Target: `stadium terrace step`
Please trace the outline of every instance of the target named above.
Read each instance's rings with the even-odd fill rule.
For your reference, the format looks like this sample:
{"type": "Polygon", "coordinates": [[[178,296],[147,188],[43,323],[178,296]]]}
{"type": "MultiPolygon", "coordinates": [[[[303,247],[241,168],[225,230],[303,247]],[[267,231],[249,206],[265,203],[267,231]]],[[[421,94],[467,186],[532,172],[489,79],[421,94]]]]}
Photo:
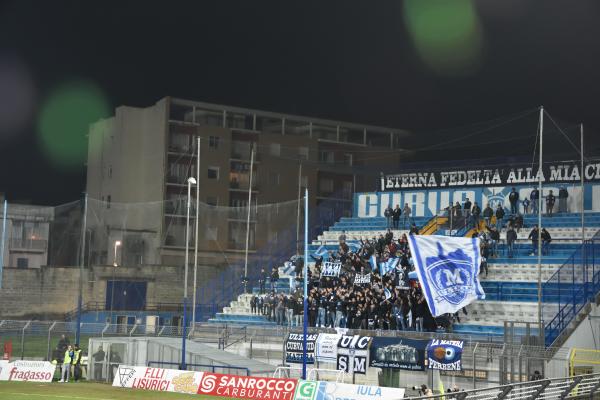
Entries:
{"type": "MultiPolygon", "coordinates": [[[[521,255],[511,258],[505,256],[501,256],[497,258],[490,258],[487,263],[494,264],[503,264],[507,265],[514,264],[537,264],[538,262],[537,256],[533,256],[529,255],[521,255]]],[[[542,264],[558,264],[563,265],[567,260],[569,255],[565,255],[560,257],[546,256],[542,256],[542,264]]]]}
{"type": "MultiPolygon", "coordinates": [[[[481,284],[486,296],[486,301],[534,302],[538,302],[538,291],[537,282],[509,282],[487,281],[482,281],[481,284]]],[[[577,292],[583,285],[551,283],[543,282],[543,292],[542,296],[544,303],[555,303],[560,302],[561,297],[565,299],[572,295],[573,291],[577,292]]]]}
{"type": "MultiPolygon", "coordinates": [[[[538,269],[537,265],[517,264],[505,265],[507,264],[488,264],[488,275],[482,274],[480,276],[481,281],[533,281],[537,282],[538,276],[538,269]]],[[[544,282],[551,278],[551,277],[561,265],[559,264],[544,264],[542,267],[542,279],[544,282]]]]}
{"type": "MultiPolygon", "coordinates": [[[[478,336],[484,335],[485,336],[493,336],[502,337],[504,334],[504,327],[502,326],[479,325],[475,324],[454,324],[453,329],[453,333],[459,333],[467,335],[478,336]]],[[[525,336],[527,332],[526,328],[514,327],[515,332],[514,332],[516,336],[525,336]]],[[[531,327],[529,334],[532,336],[538,336],[538,329],[531,327]]]]}
{"type": "Polygon", "coordinates": [[[535,322],[537,321],[537,313],[538,311],[536,302],[517,302],[488,300],[478,301],[471,304],[467,307],[468,315],[460,314],[461,322],[465,324],[486,325],[502,325],[503,321],[508,320],[513,320],[535,322]]]}
{"type": "Polygon", "coordinates": [[[212,318],[207,321],[211,324],[221,324],[245,326],[263,326],[268,327],[272,326],[273,327],[277,326],[275,322],[269,321],[265,318],[263,321],[255,320],[244,320],[240,319],[232,320],[225,318],[219,318],[215,317],[217,318],[212,318]]]}

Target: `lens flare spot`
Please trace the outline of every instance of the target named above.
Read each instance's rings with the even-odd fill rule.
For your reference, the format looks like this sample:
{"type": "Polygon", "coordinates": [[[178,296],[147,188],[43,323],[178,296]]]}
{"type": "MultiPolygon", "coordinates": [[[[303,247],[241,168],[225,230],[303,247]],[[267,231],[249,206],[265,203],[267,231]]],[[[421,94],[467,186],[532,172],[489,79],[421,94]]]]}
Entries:
{"type": "Polygon", "coordinates": [[[412,38],[415,47],[422,61],[433,71],[442,75],[465,75],[473,72],[480,66],[483,46],[483,37],[478,15],[471,0],[407,0],[403,3],[405,24],[412,38]]]}
{"type": "Polygon", "coordinates": [[[48,97],[42,106],[38,122],[38,135],[40,147],[47,158],[57,167],[61,169],[80,169],[87,158],[87,136],[90,124],[104,117],[108,116],[110,111],[108,102],[102,90],[92,83],[85,81],[73,81],[62,85],[54,90],[48,97]]]}
{"type": "Polygon", "coordinates": [[[22,62],[14,57],[0,54],[0,141],[11,139],[24,129],[26,125],[31,119],[33,115],[35,107],[36,89],[28,69],[22,62]]]}

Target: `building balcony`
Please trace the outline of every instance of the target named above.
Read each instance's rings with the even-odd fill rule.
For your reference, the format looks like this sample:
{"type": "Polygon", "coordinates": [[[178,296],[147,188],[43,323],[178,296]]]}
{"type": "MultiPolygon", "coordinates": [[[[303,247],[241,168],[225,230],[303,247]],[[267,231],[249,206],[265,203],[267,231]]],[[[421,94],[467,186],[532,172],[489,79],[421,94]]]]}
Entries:
{"type": "Polygon", "coordinates": [[[177,156],[179,157],[184,156],[191,157],[195,157],[197,156],[197,152],[196,148],[187,147],[169,146],[168,150],[168,154],[172,156],[173,157],[177,156]]]}
{"type": "Polygon", "coordinates": [[[48,243],[47,239],[16,239],[12,238],[14,239],[10,239],[10,250],[16,251],[37,252],[42,252],[42,253],[47,251],[48,243]]]}
{"type": "MultiPolygon", "coordinates": [[[[231,172],[229,178],[229,188],[232,189],[243,190],[247,191],[250,186],[250,179],[248,173],[241,173],[231,172]]],[[[259,178],[257,173],[253,174],[252,185],[252,190],[257,192],[258,188],[258,180],[259,178]]]]}
{"type": "Polygon", "coordinates": [[[167,175],[166,179],[166,183],[168,184],[175,185],[179,185],[186,186],[187,184],[187,179],[189,179],[185,176],[171,175],[167,175]]]}
{"type": "MultiPolygon", "coordinates": [[[[245,240],[238,240],[238,241],[231,239],[229,239],[228,243],[227,250],[236,251],[244,251],[246,247],[245,246],[245,240]]],[[[254,252],[256,251],[255,247],[255,243],[252,242],[254,241],[250,241],[249,246],[248,248],[249,252],[254,252]]]]}

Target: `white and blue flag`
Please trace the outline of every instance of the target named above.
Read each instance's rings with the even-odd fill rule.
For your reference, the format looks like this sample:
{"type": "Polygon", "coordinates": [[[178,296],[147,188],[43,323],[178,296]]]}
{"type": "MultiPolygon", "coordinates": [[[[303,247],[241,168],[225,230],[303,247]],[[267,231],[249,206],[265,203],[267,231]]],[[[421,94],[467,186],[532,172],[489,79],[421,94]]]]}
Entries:
{"type": "Polygon", "coordinates": [[[394,270],[398,264],[399,260],[399,258],[395,257],[393,258],[389,258],[386,262],[382,262],[378,265],[380,265],[380,275],[383,276],[389,273],[394,271],[394,270]]]}
{"type": "Polygon", "coordinates": [[[479,238],[473,238],[427,235],[409,235],[409,244],[418,278],[432,315],[436,317],[446,313],[455,313],[475,300],[485,298],[485,294],[479,282],[478,275],[481,260],[479,238]]]}
{"type": "Polygon", "coordinates": [[[377,257],[375,255],[371,255],[369,262],[373,271],[376,271],[377,269],[377,257]]]}
{"type": "Polygon", "coordinates": [[[347,244],[351,252],[352,251],[354,253],[358,252],[360,250],[361,246],[362,245],[358,242],[347,242],[347,244]]]}
{"type": "Polygon", "coordinates": [[[385,299],[388,300],[392,297],[392,295],[389,289],[385,288],[384,287],[384,291],[385,299]]]}
{"type": "Polygon", "coordinates": [[[320,246],[320,247],[315,250],[314,254],[318,257],[323,257],[327,255],[328,255],[328,251],[326,247],[323,245],[320,246]]]}

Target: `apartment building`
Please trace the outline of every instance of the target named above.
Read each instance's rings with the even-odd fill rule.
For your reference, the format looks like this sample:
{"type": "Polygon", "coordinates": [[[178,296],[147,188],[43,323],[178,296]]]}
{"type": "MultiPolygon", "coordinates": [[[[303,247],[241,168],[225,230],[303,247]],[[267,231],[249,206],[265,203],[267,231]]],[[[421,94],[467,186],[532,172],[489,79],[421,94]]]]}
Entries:
{"type": "MultiPolygon", "coordinates": [[[[199,248],[208,263],[211,256],[220,257],[224,251],[234,258],[239,256],[245,247],[246,217],[234,209],[247,206],[250,176],[251,148],[255,150],[252,185],[253,205],[269,204],[297,199],[299,188],[309,187],[311,208],[333,198],[347,205],[350,212],[353,192],[373,189],[374,179],[357,175],[354,171],[363,167],[398,166],[402,139],[408,133],[401,130],[198,102],[167,97],[148,107],[142,108],[123,106],[117,108],[114,116],[97,122],[90,127],[87,184],[87,195],[115,213],[106,213],[102,230],[108,233],[92,262],[111,264],[112,244],[117,241],[139,253],[127,262],[145,264],[182,265],[185,244],[185,208],[188,176],[196,176],[197,138],[200,137],[200,201],[212,207],[212,218],[201,219],[199,238],[211,237],[215,240],[201,240],[199,248]],[[126,227],[119,226],[123,218],[118,214],[125,203],[140,205],[129,209],[126,227]]],[[[253,217],[250,233],[250,250],[258,248],[270,236],[265,232],[256,231],[253,217]]],[[[294,214],[287,219],[295,221],[294,214]]]]}
{"type": "Polygon", "coordinates": [[[2,264],[4,267],[24,269],[29,268],[39,268],[48,264],[50,226],[54,216],[54,208],[50,207],[13,203],[7,203],[7,217],[4,223],[3,218],[4,196],[0,193],[0,208],[2,212],[0,216],[0,238],[4,248],[0,253],[3,254],[2,264]]]}

